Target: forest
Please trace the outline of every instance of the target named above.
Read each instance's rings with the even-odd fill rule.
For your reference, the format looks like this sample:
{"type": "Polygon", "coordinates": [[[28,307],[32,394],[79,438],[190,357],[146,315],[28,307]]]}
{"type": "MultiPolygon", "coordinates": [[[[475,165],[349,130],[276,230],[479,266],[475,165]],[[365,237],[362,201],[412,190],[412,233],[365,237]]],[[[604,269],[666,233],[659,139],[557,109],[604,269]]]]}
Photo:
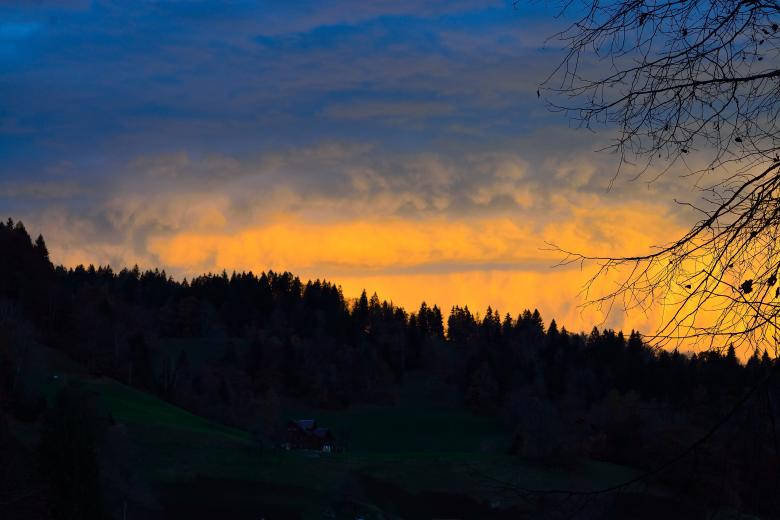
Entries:
{"type": "MultiPolygon", "coordinates": [[[[501,439],[479,449],[504,463],[566,469],[585,459],[631,468],[639,475],[582,495],[575,489],[520,484],[488,465],[469,474],[483,488],[501,489],[510,517],[558,517],[575,509],[580,518],[621,517],[627,496],[668,518],[720,518],[719,512],[777,518],[779,450],[775,427],[780,390],[773,351],[736,352],[733,346],[693,353],[655,349],[638,333],[595,328],[577,333],[528,309],[516,316],[488,307],[483,313],[457,306],[447,310],[423,303],[411,312],[365,291],[356,299],[347,298],[336,283],[323,280],[303,281],[289,272],[210,273],[179,282],[162,270],[53,265],[42,235],[33,241],[22,223],[9,218],[0,228],[0,455],[7,460],[0,482],[0,506],[21,518],[128,518],[128,504],[145,502],[106,474],[107,432],[122,422],[122,410],[101,414],[84,389],[108,381],[164,406],[242,436],[265,457],[277,457],[292,411],[305,409],[315,417],[345,417],[354,410],[379,410],[378,414],[404,413],[404,394],[421,380],[434,389],[435,398],[468,417],[497,424],[501,439]],[[45,350],[69,368],[45,369],[39,353],[45,350]]],[[[346,427],[334,433],[342,457],[381,441],[346,427]]],[[[155,508],[169,511],[159,498],[147,500],[147,518],[155,508]]],[[[286,510],[277,517],[299,517],[286,510]]]]}

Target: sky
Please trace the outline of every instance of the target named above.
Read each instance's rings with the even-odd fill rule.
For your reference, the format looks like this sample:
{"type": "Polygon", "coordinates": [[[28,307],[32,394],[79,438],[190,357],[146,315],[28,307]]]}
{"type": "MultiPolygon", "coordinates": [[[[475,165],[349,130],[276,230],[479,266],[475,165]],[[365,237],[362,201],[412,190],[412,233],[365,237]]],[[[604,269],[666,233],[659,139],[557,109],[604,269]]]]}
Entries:
{"type": "Polygon", "coordinates": [[[413,311],[424,300],[445,310],[458,303],[483,312],[487,306],[515,315],[526,308],[538,308],[546,320],[554,318],[571,330],[589,330],[594,324],[650,330],[659,316],[580,308],[589,266],[556,266],[561,257],[549,244],[588,254],[636,254],[668,241],[685,228],[689,217],[670,201],[677,195],[690,197],[690,187],[673,174],[651,184],[621,176],[609,187],[618,165],[613,154],[595,152],[613,136],[608,128],[593,132],[576,128],[563,114],[550,112],[536,91],[562,57],[557,41],[548,39],[567,22],[546,3],[479,0],[374,0],[329,2],[166,0],[154,1],[0,0],[0,214],[23,220],[30,233],[44,234],[54,263],[158,267],[180,279],[209,271],[288,270],[304,278],[326,278],[342,286],[346,297],[358,296],[362,288],[413,311]]]}

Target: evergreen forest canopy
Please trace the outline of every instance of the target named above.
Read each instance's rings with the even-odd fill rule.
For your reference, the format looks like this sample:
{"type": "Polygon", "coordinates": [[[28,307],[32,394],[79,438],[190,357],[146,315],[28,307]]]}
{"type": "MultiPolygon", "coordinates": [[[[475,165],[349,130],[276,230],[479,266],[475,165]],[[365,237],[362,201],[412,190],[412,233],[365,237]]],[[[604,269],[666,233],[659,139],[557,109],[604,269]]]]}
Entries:
{"type": "MultiPolygon", "coordinates": [[[[41,344],[67,355],[96,376],[112,378],[214,421],[255,432],[264,439],[277,439],[283,424],[283,403],[293,401],[321,409],[343,409],[358,405],[395,406],[405,379],[417,373],[437,382],[459,408],[501,419],[514,434],[508,453],[561,461],[583,456],[651,469],[661,460],[676,457],[689,440],[697,445],[695,471],[711,463],[714,476],[739,465],[740,476],[727,487],[753,510],[772,510],[777,455],[775,447],[773,403],[780,397],[780,387],[769,379],[776,362],[764,349],[741,364],[732,346],[725,353],[714,350],[689,355],[650,348],[637,331],[592,330],[589,334],[569,332],[553,320],[546,326],[539,312],[526,310],[516,317],[488,308],[483,317],[456,305],[445,318],[439,308],[424,303],[414,313],[365,293],[352,303],[335,284],[320,280],[304,282],[289,272],[206,274],[181,283],[159,270],[53,266],[43,236],[33,241],[22,223],[9,220],[0,224],[0,399],[3,409],[21,421],[33,421],[46,412],[47,402],[36,390],[25,385],[23,366],[27,349],[41,344]],[[706,449],[700,447],[702,435],[715,424],[719,438],[708,432],[706,449]],[[745,421],[725,424],[720,418],[737,416],[745,421]],[[215,349],[211,357],[195,344],[215,349]]],[[[706,481],[704,494],[718,496],[724,481],[706,481]]],[[[690,464],[667,478],[689,480],[690,464]]]]}
{"type": "MultiPolygon", "coordinates": [[[[498,411],[517,393],[529,388],[551,399],[577,399],[585,405],[598,402],[612,390],[681,405],[705,391],[708,400],[722,400],[756,378],[756,372],[772,363],[767,352],[756,352],[743,367],[730,347],[724,355],[715,351],[689,355],[652,349],[643,343],[640,334],[593,328],[590,334],[572,333],[552,322],[546,327],[539,312],[526,310],[516,317],[488,308],[483,317],[457,305],[450,310],[445,329],[442,311],[423,302],[415,313],[363,293],[355,302],[347,301],[336,284],[320,280],[304,282],[289,272],[207,274],[179,282],[158,269],[142,272],[136,267],[115,272],[109,267],[53,267],[42,235],[32,241],[23,224],[10,219],[0,226],[0,296],[3,300],[4,342],[9,343],[9,316],[13,316],[17,336],[23,330],[30,338],[67,353],[96,373],[108,375],[173,399],[184,383],[163,380],[180,376],[188,362],[185,355],[165,361],[165,373],[159,376],[151,361],[165,355],[155,351],[164,338],[220,339],[232,344],[223,365],[242,370],[247,390],[291,395],[324,407],[343,407],[358,402],[392,403],[395,389],[409,370],[433,371],[459,387],[465,403],[482,412],[498,411]]],[[[217,377],[223,394],[239,390],[230,376],[217,377]]],[[[6,395],[13,383],[12,361],[4,360],[6,395]]],[[[4,357],[14,353],[5,347],[4,357]]],[[[242,423],[236,415],[230,422],[242,423]]]]}

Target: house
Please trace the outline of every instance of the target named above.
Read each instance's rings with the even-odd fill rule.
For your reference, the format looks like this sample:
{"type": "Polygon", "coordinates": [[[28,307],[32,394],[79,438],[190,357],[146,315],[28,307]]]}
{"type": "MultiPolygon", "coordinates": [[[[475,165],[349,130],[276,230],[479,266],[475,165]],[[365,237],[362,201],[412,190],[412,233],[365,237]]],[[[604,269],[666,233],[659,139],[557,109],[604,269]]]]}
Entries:
{"type": "Polygon", "coordinates": [[[292,420],[287,423],[285,438],[283,445],[284,449],[299,449],[316,450],[326,452],[330,452],[334,450],[335,440],[330,429],[323,427],[318,427],[315,420],[309,419],[304,419],[302,420],[292,420]]]}

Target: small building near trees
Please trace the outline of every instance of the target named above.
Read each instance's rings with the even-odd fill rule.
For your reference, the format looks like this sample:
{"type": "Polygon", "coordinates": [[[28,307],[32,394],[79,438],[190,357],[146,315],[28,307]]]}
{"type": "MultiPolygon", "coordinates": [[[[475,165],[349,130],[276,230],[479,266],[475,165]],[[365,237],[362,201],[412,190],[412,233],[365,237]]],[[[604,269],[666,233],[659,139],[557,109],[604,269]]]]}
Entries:
{"type": "Polygon", "coordinates": [[[288,420],[285,433],[285,439],[282,445],[285,449],[297,449],[314,450],[326,452],[331,452],[335,450],[335,439],[330,429],[325,427],[318,427],[316,421],[311,419],[288,420]]]}

